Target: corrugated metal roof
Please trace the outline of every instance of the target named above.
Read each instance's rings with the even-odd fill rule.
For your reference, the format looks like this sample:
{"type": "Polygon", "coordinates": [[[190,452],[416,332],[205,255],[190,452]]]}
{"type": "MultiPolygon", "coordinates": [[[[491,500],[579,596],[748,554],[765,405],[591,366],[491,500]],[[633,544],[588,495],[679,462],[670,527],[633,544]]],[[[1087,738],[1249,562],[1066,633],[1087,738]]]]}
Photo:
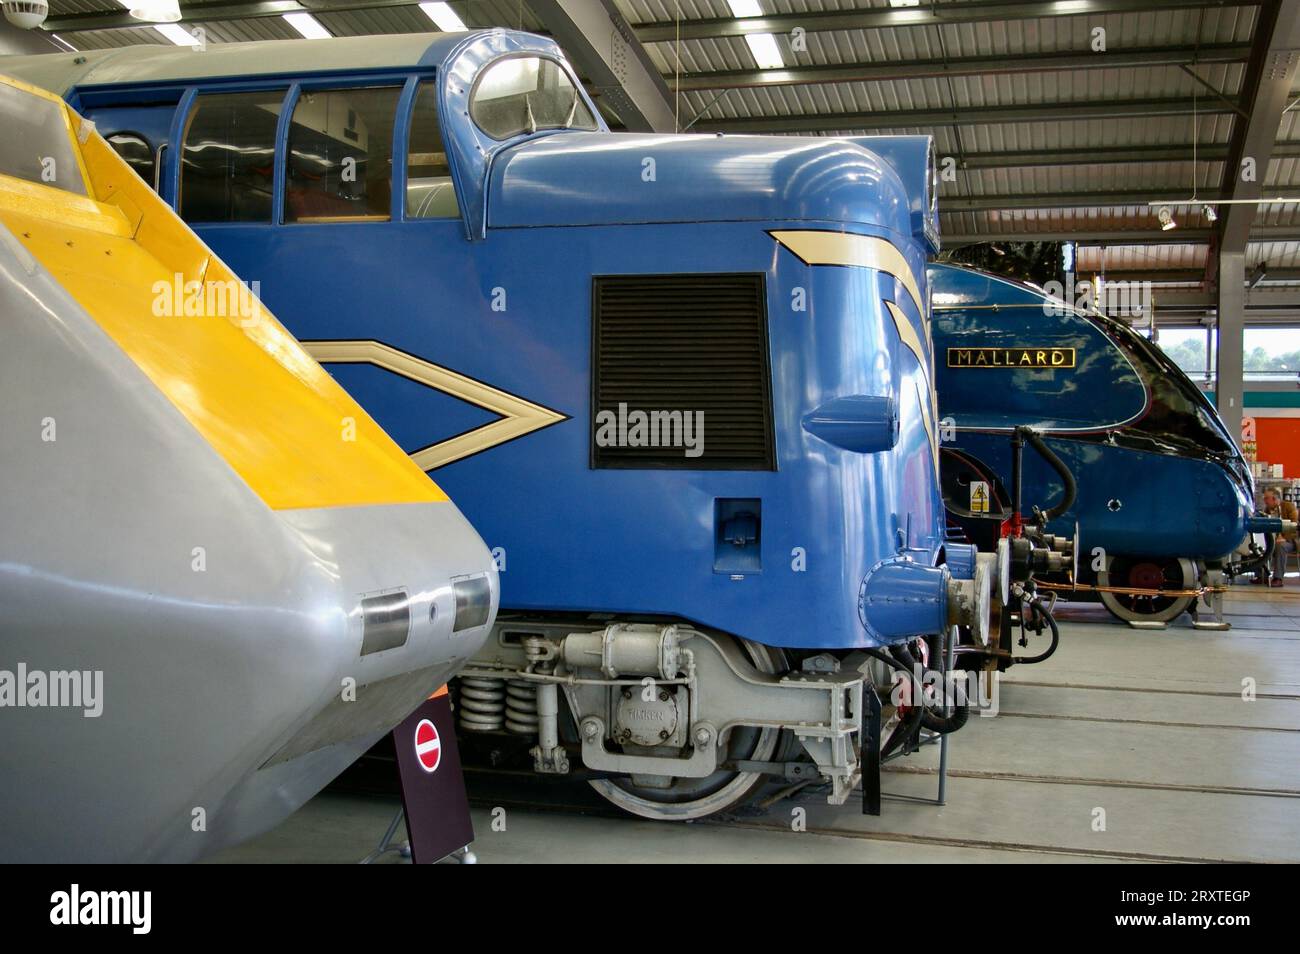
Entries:
{"type": "MultiPolygon", "coordinates": [[[[717,99],[709,114],[715,118],[728,119],[834,113],[887,113],[900,110],[967,109],[1027,105],[1065,104],[1058,122],[1070,122],[1067,105],[1170,98],[1196,99],[1209,114],[1223,114],[1225,109],[1184,73],[1172,66],[1111,70],[872,81],[732,88],[719,97],[715,90],[685,90],[683,96],[695,112],[717,99]]],[[[1225,85],[1240,84],[1240,66],[1201,67],[1202,76],[1225,85]]],[[[665,79],[672,89],[674,71],[668,68],[665,79]]],[[[693,65],[684,58],[683,71],[693,72],[693,65]]],[[[1190,130],[1191,116],[1184,121],[1190,130]]]]}
{"type": "MultiPolygon", "coordinates": [[[[437,31],[430,19],[414,3],[407,5],[337,11],[313,10],[312,15],[336,36],[362,36],[437,31]]],[[[500,26],[542,32],[542,24],[526,4],[517,0],[450,0],[452,7],[470,28],[500,26]]],[[[279,16],[185,22],[186,29],[198,26],[204,29],[210,42],[234,42],[270,39],[297,39],[301,36],[279,16]]],[[[69,32],[60,36],[78,49],[102,49],[140,44],[168,42],[149,26],[142,24],[139,28],[69,32]]],[[[110,0],[50,0],[51,17],[102,12],[122,12],[122,6],[110,0]]],[[[207,4],[184,2],[186,12],[199,11],[207,4]]]]}
{"type": "Polygon", "coordinates": [[[1132,245],[1084,245],[1077,250],[1076,269],[1081,272],[1100,273],[1135,271],[1186,269],[1201,269],[1205,266],[1207,247],[1203,245],[1187,244],[1168,244],[1154,249],[1150,246],[1132,245]]]}
{"type": "Polygon", "coordinates": [[[121,5],[110,0],[49,0],[49,16],[56,16],[111,11],[116,11],[122,9],[121,5]]]}
{"type": "MultiPolygon", "coordinates": [[[[1154,14],[1111,14],[1092,17],[1075,17],[911,27],[807,32],[804,36],[806,51],[792,49],[790,35],[777,35],[786,65],[817,65],[861,62],[880,63],[1092,51],[1092,30],[1105,29],[1106,51],[1121,52],[1125,49],[1197,44],[1196,20],[1182,11],[1167,11],[1154,14]],[[1138,26],[1148,15],[1152,22],[1146,26],[1138,26]]],[[[664,73],[680,52],[683,69],[694,71],[753,69],[755,65],[743,36],[646,43],[646,48],[664,73]]],[[[1254,16],[1245,14],[1251,8],[1232,8],[1208,12],[1198,42],[1203,45],[1242,44],[1250,42],[1254,16]]],[[[662,18],[666,23],[676,20],[671,14],[662,18]]],[[[1098,60],[1104,59],[1106,52],[1097,52],[1098,60]]],[[[689,20],[683,4],[683,22],[689,20]]]]}
{"type": "Polygon", "coordinates": [[[436,29],[418,7],[405,6],[401,7],[381,8],[360,11],[318,12],[312,14],[335,36],[355,36],[428,32],[436,29]]]}
{"type": "Polygon", "coordinates": [[[1251,245],[1248,250],[1247,257],[1247,265],[1249,269],[1261,263],[1277,268],[1293,268],[1300,267],[1300,241],[1289,241],[1287,242],[1263,242],[1251,245]]]}
{"type": "MultiPolygon", "coordinates": [[[[1151,193],[1179,195],[1217,191],[1224,175],[1223,154],[1240,120],[1209,90],[1175,65],[1110,66],[1101,52],[1095,68],[1041,70],[889,79],[749,87],[689,89],[681,93],[681,123],[777,119],[775,134],[785,118],[867,114],[893,132],[934,134],[940,156],[973,157],[953,180],[941,184],[942,227],[949,235],[1140,230],[1147,234],[1157,227],[1156,210],[1136,196],[1111,206],[1050,207],[1022,209],[959,209],[957,200],[1082,194],[1151,193]],[[986,110],[1061,103],[1060,116],[1029,121],[991,119],[974,123],[887,127],[898,113],[928,110],[986,110]],[[1201,115],[1164,115],[1136,118],[1081,118],[1071,115],[1069,105],[1195,98],[1201,115]],[[1123,160],[1112,151],[1091,162],[1091,151],[1133,148],[1172,148],[1174,154],[1123,160]],[[1217,150],[1216,156],[1192,158],[1192,146],[1217,150]],[[1004,167],[996,165],[1000,153],[1019,153],[1004,167]],[[1051,153],[1071,152],[1068,162],[1051,153]]],[[[1045,16],[995,21],[900,27],[817,30],[814,13],[889,10],[890,0],[757,0],[766,16],[811,16],[805,47],[795,50],[788,34],[776,41],[788,68],[979,59],[998,60],[1090,51],[1096,27],[1104,29],[1107,52],[1160,47],[1246,46],[1252,43],[1258,9],[1252,4],[1102,14],[1045,16]]],[[[744,37],[715,37],[646,43],[648,56],[672,86],[673,76],[756,70],[756,64],[744,37]]],[[[318,20],[336,36],[429,32],[434,27],[415,5],[314,12],[318,20]]],[[[1261,206],[1248,259],[1281,267],[1300,267],[1300,205],[1261,206]],[[1297,241],[1275,239],[1266,229],[1296,229],[1297,241]]],[[[1166,271],[1204,268],[1206,245],[1179,240],[1176,229],[1166,244],[1111,245],[1105,252],[1107,268],[1166,271]]],[[[619,10],[633,24],[730,18],[727,0],[615,0],[619,10]]],[[[451,0],[451,5],[470,27],[502,26],[543,32],[545,28],[525,0],[451,0]]],[[[200,22],[212,43],[298,37],[279,16],[200,22]]],[[[155,30],[144,27],[67,33],[63,38],[84,50],[166,42],[155,30]]],[[[1203,80],[1229,97],[1240,95],[1245,63],[1204,62],[1194,67],[1203,80]]],[[[1263,177],[1265,191],[1300,188],[1300,155],[1275,157],[1263,177]]],[[[121,9],[113,0],[51,0],[51,17],[121,9]]],[[[1300,144],[1300,108],[1282,117],[1278,140],[1300,144]]],[[[1209,229],[1200,209],[1179,207],[1179,228],[1209,229]]],[[[850,123],[802,135],[859,135],[883,131],[855,127],[850,123]]],[[[182,1],[187,12],[203,5],[182,1]]],[[[960,0],[938,0],[940,9],[960,0]]]]}

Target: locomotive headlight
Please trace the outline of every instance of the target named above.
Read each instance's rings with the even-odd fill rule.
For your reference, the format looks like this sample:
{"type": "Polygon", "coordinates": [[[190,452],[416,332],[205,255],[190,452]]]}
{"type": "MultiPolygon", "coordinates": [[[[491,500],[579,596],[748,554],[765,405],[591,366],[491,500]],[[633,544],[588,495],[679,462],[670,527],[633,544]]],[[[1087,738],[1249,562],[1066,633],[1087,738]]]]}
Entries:
{"type": "Polygon", "coordinates": [[[485,575],[453,581],[455,611],[453,633],[482,626],[489,618],[491,602],[491,588],[489,580],[485,575]]]}

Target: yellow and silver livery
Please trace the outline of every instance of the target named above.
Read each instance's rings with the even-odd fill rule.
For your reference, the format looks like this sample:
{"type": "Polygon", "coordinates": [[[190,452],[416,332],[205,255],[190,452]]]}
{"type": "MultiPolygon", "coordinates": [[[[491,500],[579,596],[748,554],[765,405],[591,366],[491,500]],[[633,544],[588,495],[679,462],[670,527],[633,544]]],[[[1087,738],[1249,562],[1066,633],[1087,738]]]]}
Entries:
{"type": "Polygon", "coordinates": [[[0,380],[6,411],[0,418],[0,777],[10,779],[0,799],[0,860],[167,861],[194,859],[267,829],[292,812],[410,712],[480,647],[495,617],[499,582],[488,549],[453,504],[300,346],[253,295],[81,118],[43,91],[0,76],[0,380]]]}

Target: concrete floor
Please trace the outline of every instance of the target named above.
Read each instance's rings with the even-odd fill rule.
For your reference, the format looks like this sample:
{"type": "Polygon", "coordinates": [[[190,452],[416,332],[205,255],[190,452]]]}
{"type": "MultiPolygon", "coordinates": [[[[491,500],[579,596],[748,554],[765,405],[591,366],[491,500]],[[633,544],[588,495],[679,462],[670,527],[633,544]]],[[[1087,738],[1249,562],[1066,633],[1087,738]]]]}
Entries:
{"type": "MultiPolygon", "coordinates": [[[[881,817],[863,817],[857,800],[836,808],[811,795],[777,803],[764,813],[687,825],[658,824],[625,817],[506,808],[506,831],[492,831],[488,803],[475,808],[476,852],[481,863],[572,862],[999,862],[1300,861],[1300,581],[1293,575],[1282,590],[1238,585],[1226,598],[1230,633],[1195,632],[1185,617],[1163,632],[1135,631],[1117,624],[1097,605],[1061,606],[1062,646],[1045,664],[1015,668],[1002,682],[998,717],[972,719],[952,741],[946,807],[890,798],[881,817]],[[1242,700],[1242,683],[1247,677],[1255,682],[1255,701],[1242,700]],[[792,831],[792,820],[803,814],[806,831],[792,831]],[[1104,830],[1093,830],[1104,811],[1104,830]]],[[[271,833],[213,859],[225,862],[353,862],[370,852],[396,809],[397,800],[324,793],[271,833]]],[[[890,764],[883,787],[894,796],[934,797],[937,746],[890,764]]]]}

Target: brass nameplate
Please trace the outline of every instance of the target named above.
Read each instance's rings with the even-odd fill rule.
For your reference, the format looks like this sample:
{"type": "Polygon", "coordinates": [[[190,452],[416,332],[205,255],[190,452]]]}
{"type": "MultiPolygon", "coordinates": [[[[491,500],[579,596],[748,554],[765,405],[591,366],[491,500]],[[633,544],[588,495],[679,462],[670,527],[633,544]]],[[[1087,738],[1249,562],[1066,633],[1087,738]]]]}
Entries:
{"type": "Polygon", "coordinates": [[[1074,368],[1076,355],[1075,348],[951,348],[947,348],[947,367],[952,368],[998,368],[1061,369],[1074,368]]]}

